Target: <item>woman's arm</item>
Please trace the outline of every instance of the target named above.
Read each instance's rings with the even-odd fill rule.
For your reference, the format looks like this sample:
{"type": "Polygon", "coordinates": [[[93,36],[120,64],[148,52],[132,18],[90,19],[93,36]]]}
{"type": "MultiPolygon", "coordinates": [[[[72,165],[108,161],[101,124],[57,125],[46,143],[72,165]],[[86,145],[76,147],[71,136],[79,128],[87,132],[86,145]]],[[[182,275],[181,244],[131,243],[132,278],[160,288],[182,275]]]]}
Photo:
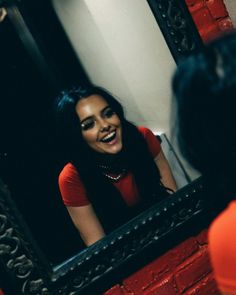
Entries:
{"type": "Polygon", "coordinates": [[[161,180],[164,186],[168,188],[169,188],[175,192],[177,190],[177,186],[174,178],[170,167],[168,162],[162,150],[160,150],[160,151],[154,160],[160,172],[161,180]]]}
{"type": "Polygon", "coordinates": [[[75,226],[78,230],[82,239],[86,245],[87,246],[88,246],[103,238],[105,235],[105,233],[100,222],[97,217],[91,204],[83,206],[77,207],[68,206],[66,207],[75,226]]]}

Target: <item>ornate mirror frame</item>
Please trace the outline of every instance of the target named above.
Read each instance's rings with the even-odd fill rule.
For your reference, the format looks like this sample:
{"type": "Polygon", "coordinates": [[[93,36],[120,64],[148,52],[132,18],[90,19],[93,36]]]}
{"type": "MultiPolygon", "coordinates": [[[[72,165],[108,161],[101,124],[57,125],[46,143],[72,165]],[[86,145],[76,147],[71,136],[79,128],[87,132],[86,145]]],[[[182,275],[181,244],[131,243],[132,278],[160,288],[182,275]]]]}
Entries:
{"type": "MultiPolygon", "coordinates": [[[[0,276],[5,294],[16,294],[20,295],[27,294],[43,295],[52,294],[72,295],[77,294],[100,294],[123,278],[154,257],[147,254],[144,262],[144,254],[153,252],[157,256],[170,247],[170,240],[174,237],[174,243],[178,242],[176,237],[182,238],[187,227],[191,225],[191,231],[200,227],[204,227],[206,221],[203,198],[203,179],[198,179],[165,200],[149,209],[102,240],[68,260],[58,268],[52,268],[35,242],[21,214],[17,209],[8,191],[1,181],[0,186],[0,259],[1,271],[0,276]]],[[[184,0],[147,0],[150,6],[176,62],[198,48],[202,45],[200,38],[189,14],[184,0]]],[[[17,7],[19,1],[0,1],[0,6],[13,5],[17,7]]]]}
{"type": "Polygon", "coordinates": [[[208,222],[206,216],[205,205],[203,200],[204,190],[203,180],[199,178],[162,202],[155,205],[111,234],[105,239],[101,240],[76,256],[68,260],[57,269],[53,269],[44,258],[34,241],[20,213],[15,206],[8,191],[1,182],[0,187],[0,259],[4,285],[7,294],[38,294],[42,295],[53,294],[73,295],[78,294],[100,294],[123,278],[148,261],[159,255],[186,237],[187,228],[191,228],[191,234],[205,227],[208,222]],[[154,253],[155,257],[151,257],[150,253],[154,253]]]}
{"type": "Polygon", "coordinates": [[[183,58],[202,47],[203,45],[200,35],[199,35],[196,27],[186,5],[185,0],[167,0],[169,1],[161,0],[147,0],[151,9],[160,28],[162,32],[168,46],[177,64],[183,58]]]}

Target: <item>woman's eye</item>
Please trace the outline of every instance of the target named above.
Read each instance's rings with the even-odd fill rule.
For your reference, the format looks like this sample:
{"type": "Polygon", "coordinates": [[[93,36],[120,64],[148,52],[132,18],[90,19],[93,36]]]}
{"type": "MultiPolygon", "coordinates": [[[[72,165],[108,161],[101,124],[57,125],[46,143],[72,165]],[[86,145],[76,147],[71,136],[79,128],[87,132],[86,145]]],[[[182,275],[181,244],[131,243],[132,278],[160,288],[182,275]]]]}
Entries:
{"type": "Polygon", "coordinates": [[[89,130],[90,129],[94,127],[95,123],[94,121],[87,121],[82,123],[81,122],[81,127],[83,131],[89,130]]]}
{"type": "Polygon", "coordinates": [[[110,108],[105,110],[103,115],[105,116],[103,117],[110,118],[111,117],[116,113],[111,109],[110,108]]]}

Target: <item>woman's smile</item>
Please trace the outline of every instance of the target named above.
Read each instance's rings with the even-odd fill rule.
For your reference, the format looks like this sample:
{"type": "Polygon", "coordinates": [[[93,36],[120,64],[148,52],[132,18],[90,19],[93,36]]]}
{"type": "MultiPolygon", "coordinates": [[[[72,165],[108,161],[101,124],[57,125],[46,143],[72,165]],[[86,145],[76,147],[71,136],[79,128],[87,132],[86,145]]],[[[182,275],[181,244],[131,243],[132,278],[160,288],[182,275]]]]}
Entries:
{"type": "Polygon", "coordinates": [[[109,134],[105,136],[100,140],[104,143],[114,144],[113,143],[115,140],[116,142],[116,131],[113,131],[109,133],[109,134]]]}
{"type": "Polygon", "coordinates": [[[102,96],[96,95],[92,95],[86,98],[83,98],[77,103],[76,108],[76,112],[80,120],[82,135],[87,144],[96,151],[102,153],[106,153],[115,154],[119,152],[122,148],[122,129],[120,120],[118,116],[102,96]]]}

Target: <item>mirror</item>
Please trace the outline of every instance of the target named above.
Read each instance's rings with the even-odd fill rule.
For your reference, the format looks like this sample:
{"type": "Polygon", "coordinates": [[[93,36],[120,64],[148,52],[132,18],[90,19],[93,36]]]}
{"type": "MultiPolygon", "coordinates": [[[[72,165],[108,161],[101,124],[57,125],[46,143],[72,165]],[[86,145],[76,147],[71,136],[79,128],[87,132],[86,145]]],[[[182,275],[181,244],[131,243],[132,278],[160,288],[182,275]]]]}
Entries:
{"type": "MultiPolygon", "coordinates": [[[[193,184],[179,192],[179,198],[173,195],[162,204],[157,204],[91,247],[85,249],[61,201],[57,184],[57,177],[61,167],[65,164],[58,142],[54,141],[54,135],[57,131],[52,121],[52,102],[58,91],[82,81],[86,84],[91,82],[78,60],[57,18],[50,2],[33,4],[29,1],[7,1],[2,3],[7,9],[8,16],[0,25],[2,66],[1,67],[1,133],[2,137],[1,156],[1,177],[7,186],[8,190],[2,185],[1,208],[2,212],[3,236],[8,238],[13,245],[7,253],[8,244],[3,239],[2,244],[4,257],[10,255],[4,265],[13,275],[19,283],[22,294],[32,294],[41,288],[42,294],[46,294],[50,288],[58,288],[53,283],[58,281],[62,290],[64,277],[71,276],[71,287],[65,287],[65,294],[76,294],[91,283],[111,271],[131,257],[154,243],[162,233],[166,233],[170,230],[160,222],[160,228],[153,228],[155,223],[162,216],[164,222],[173,224],[173,228],[182,222],[173,222],[164,218],[168,207],[179,212],[182,202],[201,190],[201,183],[193,184]],[[24,218],[24,222],[15,209],[15,204],[24,218]],[[143,244],[138,242],[141,235],[144,235],[143,244]],[[26,229],[32,232],[33,240],[26,229]],[[14,202],[10,202],[9,191],[14,202]],[[16,231],[12,236],[11,227],[16,231]],[[22,266],[24,275],[20,274],[22,266]],[[91,271],[90,265],[95,265],[91,271]],[[67,291],[73,287],[74,291],[67,291]]],[[[197,48],[201,43],[183,2],[164,1],[148,1],[173,56],[176,62],[197,48]]],[[[178,213],[183,222],[201,211],[196,202],[190,214],[178,213]]]]}

